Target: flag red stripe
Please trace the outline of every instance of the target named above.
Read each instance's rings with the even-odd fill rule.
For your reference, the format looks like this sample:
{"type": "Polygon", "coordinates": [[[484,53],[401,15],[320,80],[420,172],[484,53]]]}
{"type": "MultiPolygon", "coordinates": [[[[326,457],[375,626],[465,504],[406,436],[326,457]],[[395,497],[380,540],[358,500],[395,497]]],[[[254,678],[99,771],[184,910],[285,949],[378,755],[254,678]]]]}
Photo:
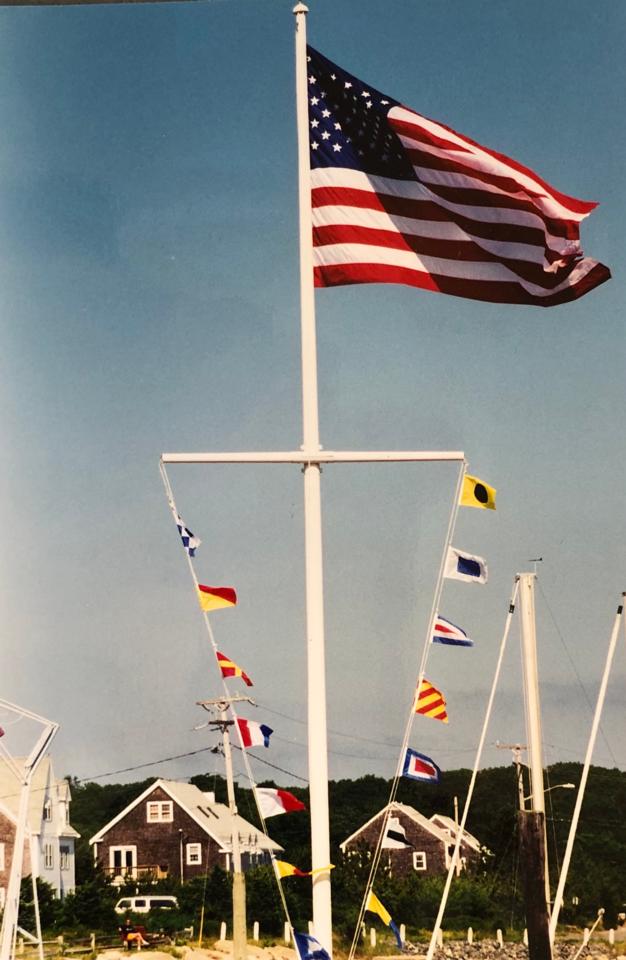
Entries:
{"type": "Polygon", "coordinates": [[[540,298],[529,294],[514,282],[491,281],[483,282],[435,275],[389,264],[363,262],[334,264],[314,268],[314,282],[316,287],[328,287],[339,285],[365,283],[398,283],[436,292],[440,292],[487,302],[519,304],[530,304],[548,307],[575,300],[610,278],[610,273],[606,267],[598,263],[575,285],[553,294],[540,298]]]}
{"type": "Polygon", "coordinates": [[[539,247],[554,256],[562,255],[557,246],[565,240],[570,241],[574,239],[569,228],[576,225],[563,225],[562,231],[553,233],[549,239],[542,228],[513,222],[472,219],[462,212],[452,213],[449,209],[438,205],[434,200],[421,200],[355,188],[339,186],[335,187],[315,187],[312,192],[312,208],[317,209],[328,206],[352,207],[356,209],[385,211],[391,216],[398,216],[410,220],[448,223],[452,221],[472,236],[508,242],[525,243],[539,247]]]}

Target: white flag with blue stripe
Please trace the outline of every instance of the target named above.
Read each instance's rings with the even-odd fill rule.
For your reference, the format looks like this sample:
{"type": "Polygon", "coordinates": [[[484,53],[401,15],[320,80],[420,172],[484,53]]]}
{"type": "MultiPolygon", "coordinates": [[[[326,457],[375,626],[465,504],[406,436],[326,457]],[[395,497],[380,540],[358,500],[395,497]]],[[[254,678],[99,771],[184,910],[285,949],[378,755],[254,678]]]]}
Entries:
{"type": "Polygon", "coordinates": [[[482,558],[478,556],[468,554],[450,546],[448,550],[444,572],[444,577],[463,581],[483,584],[487,582],[488,574],[486,561],[482,558]]]}

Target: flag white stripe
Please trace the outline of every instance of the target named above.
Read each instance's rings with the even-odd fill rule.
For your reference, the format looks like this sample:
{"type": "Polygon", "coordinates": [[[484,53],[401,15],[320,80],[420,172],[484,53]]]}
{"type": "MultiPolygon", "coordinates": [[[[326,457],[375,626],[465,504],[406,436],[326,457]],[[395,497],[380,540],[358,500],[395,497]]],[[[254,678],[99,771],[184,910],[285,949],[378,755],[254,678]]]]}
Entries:
{"type": "Polygon", "coordinates": [[[425,221],[389,214],[384,211],[353,207],[346,205],[335,205],[313,208],[313,226],[320,227],[338,225],[352,225],[365,228],[390,231],[422,238],[474,243],[482,249],[502,258],[515,259],[538,264],[546,271],[554,271],[556,266],[547,262],[542,247],[537,245],[497,241],[475,236],[465,231],[451,221],[425,221]]]}
{"type": "Polygon", "coordinates": [[[432,202],[440,207],[471,220],[486,223],[509,224],[539,230],[544,234],[547,246],[557,254],[571,253],[575,242],[549,233],[541,217],[526,211],[513,210],[505,208],[479,207],[453,203],[440,197],[418,182],[386,178],[344,168],[318,168],[311,172],[313,190],[317,187],[358,189],[376,194],[411,200],[432,202]]]}

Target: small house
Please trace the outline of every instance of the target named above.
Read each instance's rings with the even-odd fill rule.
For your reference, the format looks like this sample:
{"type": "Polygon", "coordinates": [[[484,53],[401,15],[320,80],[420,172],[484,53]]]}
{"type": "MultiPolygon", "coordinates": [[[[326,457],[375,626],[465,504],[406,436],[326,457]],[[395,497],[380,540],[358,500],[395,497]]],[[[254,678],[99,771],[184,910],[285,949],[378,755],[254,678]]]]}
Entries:
{"type": "Polygon", "coordinates": [[[232,869],[232,843],[233,827],[238,832],[243,870],[271,861],[270,852],[277,853],[283,849],[256,827],[238,815],[233,818],[227,805],[215,802],[214,793],[205,793],[193,784],[158,779],[90,839],[94,854],[94,861],[118,884],[129,878],[152,880],[174,877],[181,882],[206,873],[217,865],[227,871],[232,869]]]}
{"type": "MultiPolygon", "coordinates": [[[[449,869],[458,833],[458,827],[452,819],[441,814],[427,818],[412,807],[398,802],[394,802],[380,811],[340,844],[340,849],[346,858],[359,857],[369,860],[377,846],[387,810],[389,814],[385,838],[382,843],[381,866],[396,876],[407,876],[415,872],[425,875],[443,874],[449,869]]],[[[460,848],[460,870],[482,861],[483,851],[478,840],[465,830],[460,848]]]]}

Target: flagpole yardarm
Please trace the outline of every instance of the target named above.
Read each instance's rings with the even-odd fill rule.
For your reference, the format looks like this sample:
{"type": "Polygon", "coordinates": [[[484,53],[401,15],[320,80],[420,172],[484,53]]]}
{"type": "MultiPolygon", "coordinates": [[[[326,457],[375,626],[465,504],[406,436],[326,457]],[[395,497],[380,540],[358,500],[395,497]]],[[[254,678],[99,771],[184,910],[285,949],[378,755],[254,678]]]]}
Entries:
{"type": "Polygon", "coordinates": [[[307,55],[306,46],[306,16],[308,9],[302,2],[292,9],[295,16],[295,57],[298,166],[300,280],[303,443],[303,453],[311,458],[304,466],[305,562],[307,651],[308,741],[312,870],[321,870],[312,876],[313,918],[315,937],[332,958],[332,918],[330,873],[322,870],[330,861],[325,661],[323,591],[323,562],[321,516],[321,472],[318,457],[320,448],[319,435],[315,309],[313,278],[312,226],[309,145],[307,55]]]}

